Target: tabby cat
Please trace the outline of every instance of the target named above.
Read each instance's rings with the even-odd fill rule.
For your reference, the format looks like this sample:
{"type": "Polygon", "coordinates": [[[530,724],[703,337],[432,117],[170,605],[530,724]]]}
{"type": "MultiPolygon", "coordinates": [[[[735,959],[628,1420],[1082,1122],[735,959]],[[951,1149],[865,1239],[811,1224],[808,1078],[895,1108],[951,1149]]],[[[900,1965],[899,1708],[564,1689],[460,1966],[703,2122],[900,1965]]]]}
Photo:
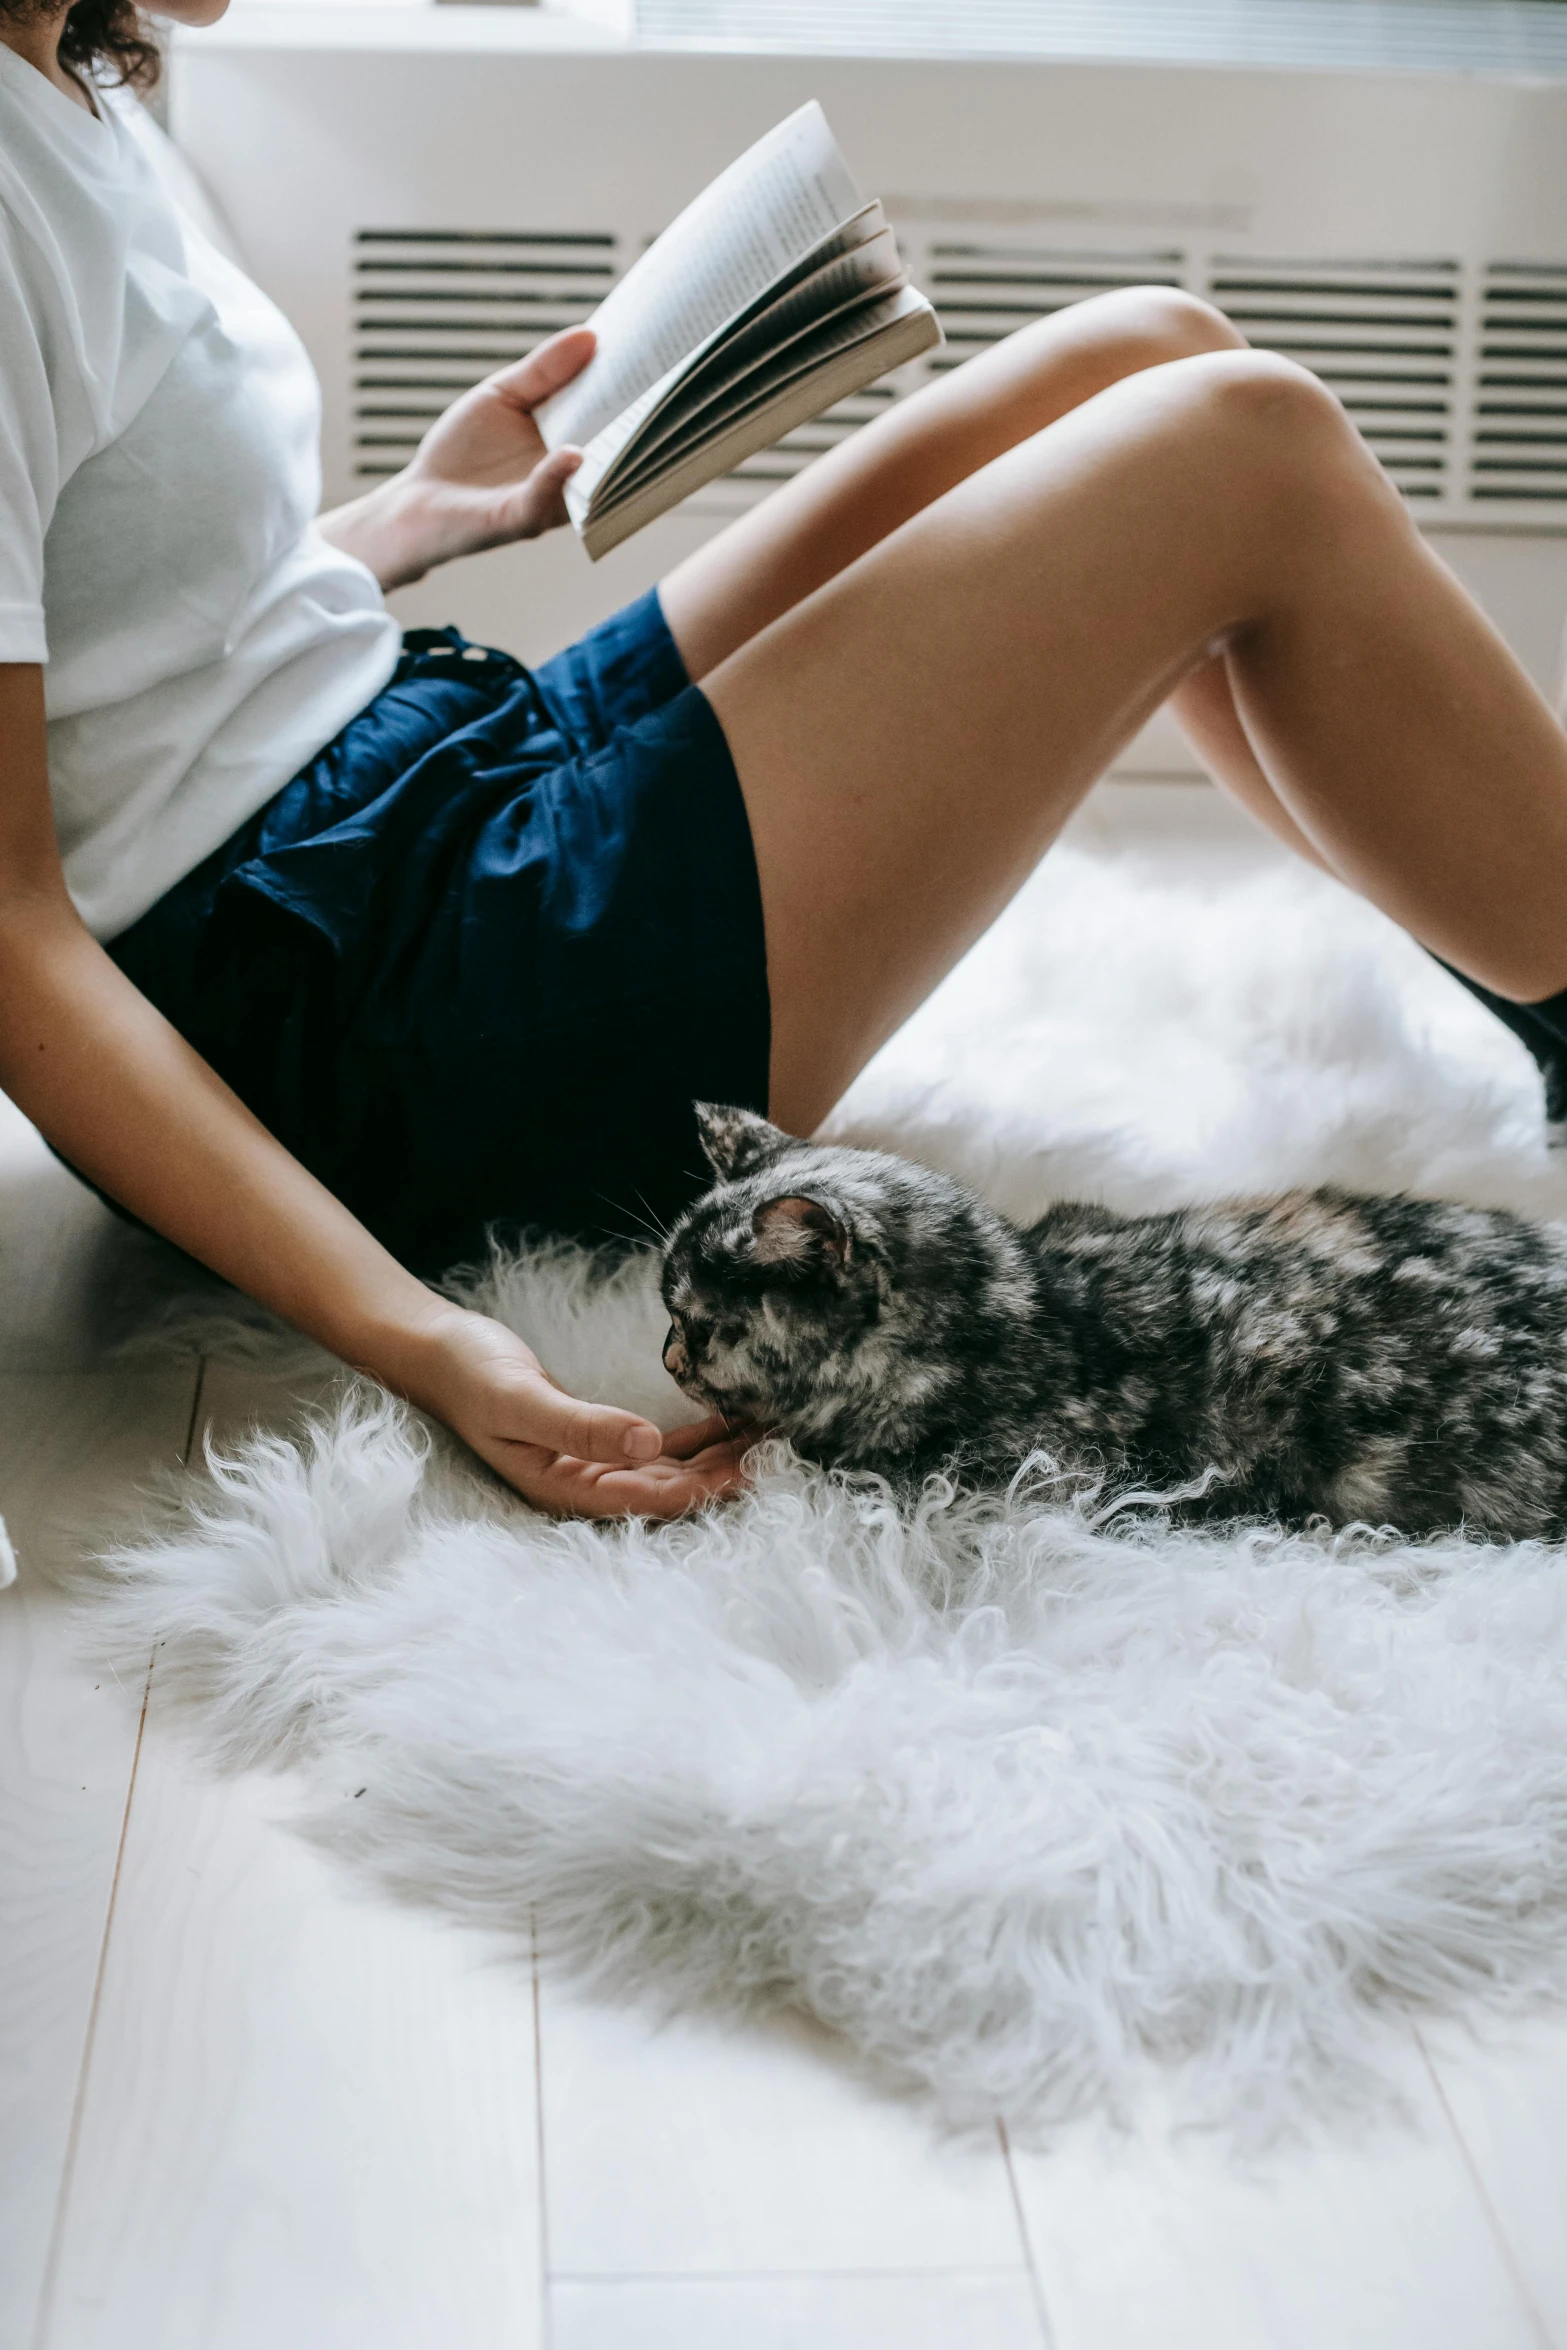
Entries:
{"type": "Polygon", "coordinates": [[[1567,1535],[1567,1234],[1505,1212],[1330,1189],[1132,1217],[1090,1204],[1058,1204],[1026,1229],[1010,1224],[959,1182],[884,1154],[799,1142],[748,1111],[698,1105],[703,1144],[719,1180],[675,1225],[664,1252],[665,1366],[700,1405],[787,1435],[807,1458],[908,1478],[944,1466],[971,1480],[1003,1477],[1036,1447],[1066,1466],[1162,1489],[1207,1479],[1206,1490],[1177,1505],[1182,1517],[1390,1522],[1411,1535],[1458,1527],[1495,1537],[1567,1535]]]}

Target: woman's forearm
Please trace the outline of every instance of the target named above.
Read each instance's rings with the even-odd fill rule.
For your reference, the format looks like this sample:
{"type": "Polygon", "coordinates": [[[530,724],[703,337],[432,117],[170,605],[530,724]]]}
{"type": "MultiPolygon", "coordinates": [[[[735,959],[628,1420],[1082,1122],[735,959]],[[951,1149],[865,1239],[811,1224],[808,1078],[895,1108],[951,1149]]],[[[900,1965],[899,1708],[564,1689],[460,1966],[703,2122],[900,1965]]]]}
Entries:
{"type": "Polygon", "coordinates": [[[336,1353],[419,1399],[421,1346],[449,1309],[390,1256],[339,1202],[289,1155],[127,979],[83,926],[62,891],[0,895],[0,1085],[58,1149],[97,1184],[156,1230],[336,1353]]]}
{"type": "Polygon", "coordinates": [[[419,499],[401,474],[356,498],[319,515],[316,527],[321,536],[366,566],[386,594],[419,580],[430,565],[422,547],[427,536],[419,499]]]}

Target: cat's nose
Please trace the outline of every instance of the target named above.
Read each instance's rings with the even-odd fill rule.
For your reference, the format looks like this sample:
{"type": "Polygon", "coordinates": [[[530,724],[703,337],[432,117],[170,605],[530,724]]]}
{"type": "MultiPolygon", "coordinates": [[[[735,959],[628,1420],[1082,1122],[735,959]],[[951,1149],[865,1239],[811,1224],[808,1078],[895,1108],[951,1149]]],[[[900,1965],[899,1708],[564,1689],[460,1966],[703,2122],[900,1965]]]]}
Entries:
{"type": "Polygon", "coordinates": [[[688,1373],[690,1366],[683,1338],[675,1325],[671,1324],[665,1340],[662,1358],[664,1366],[671,1376],[678,1380],[688,1373]]]}

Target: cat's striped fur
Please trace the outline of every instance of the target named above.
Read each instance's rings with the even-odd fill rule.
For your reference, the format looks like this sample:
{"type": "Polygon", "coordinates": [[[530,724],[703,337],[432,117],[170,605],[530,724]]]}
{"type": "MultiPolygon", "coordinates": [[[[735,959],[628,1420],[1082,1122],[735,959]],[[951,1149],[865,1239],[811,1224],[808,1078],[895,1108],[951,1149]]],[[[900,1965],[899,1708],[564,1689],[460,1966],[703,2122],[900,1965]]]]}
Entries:
{"type": "Polygon", "coordinates": [[[807,1457],[904,1476],[951,1464],[970,1477],[1001,1477],[1037,1447],[1065,1465],[1165,1489],[1218,1472],[1184,1515],[1393,1523],[1411,1534],[1449,1528],[1513,1537],[1567,1534],[1567,1234],[1500,1211],[1327,1189],[1137,1217],[1066,1203],[1020,1230],[951,1179],[882,1154],[798,1142],[749,1112],[702,1107],[698,1117],[719,1183],[677,1223],[666,1248],[662,1289],[672,1320],[665,1362],[693,1399],[789,1435],[807,1457]]]}

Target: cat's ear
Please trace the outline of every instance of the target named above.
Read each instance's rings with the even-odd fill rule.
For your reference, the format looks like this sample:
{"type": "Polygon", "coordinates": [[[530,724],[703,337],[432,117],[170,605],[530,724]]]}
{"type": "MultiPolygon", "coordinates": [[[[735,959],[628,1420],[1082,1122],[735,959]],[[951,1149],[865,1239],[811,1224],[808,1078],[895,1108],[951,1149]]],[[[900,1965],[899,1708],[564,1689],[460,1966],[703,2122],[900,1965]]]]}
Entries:
{"type": "Polygon", "coordinates": [[[755,1209],[752,1221],[756,1259],[762,1262],[813,1265],[828,1270],[841,1270],[849,1258],[849,1231],[837,1215],[820,1201],[802,1196],[788,1196],[764,1202],[755,1209]]]}
{"type": "Polygon", "coordinates": [[[720,1180],[737,1180],[755,1171],[795,1145],[795,1139],[756,1113],[737,1107],[698,1102],[694,1106],[699,1137],[705,1154],[720,1180]]]}

